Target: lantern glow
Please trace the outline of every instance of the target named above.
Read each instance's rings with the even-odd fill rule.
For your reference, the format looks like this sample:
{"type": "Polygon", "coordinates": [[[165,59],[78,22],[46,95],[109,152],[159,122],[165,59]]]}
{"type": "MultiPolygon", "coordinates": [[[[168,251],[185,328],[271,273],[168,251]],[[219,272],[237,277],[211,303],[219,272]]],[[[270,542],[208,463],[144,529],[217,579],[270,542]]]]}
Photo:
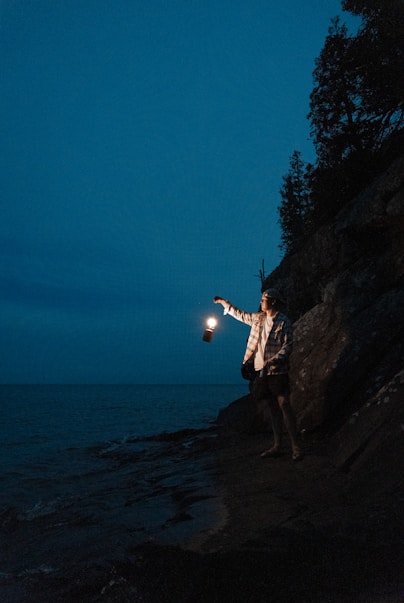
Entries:
{"type": "Polygon", "coordinates": [[[209,317],[206,322],[206,326],[202,339],[206,342],[211,342],[215,328],[217,325],[217,319],[213,317],[209,317]]]}

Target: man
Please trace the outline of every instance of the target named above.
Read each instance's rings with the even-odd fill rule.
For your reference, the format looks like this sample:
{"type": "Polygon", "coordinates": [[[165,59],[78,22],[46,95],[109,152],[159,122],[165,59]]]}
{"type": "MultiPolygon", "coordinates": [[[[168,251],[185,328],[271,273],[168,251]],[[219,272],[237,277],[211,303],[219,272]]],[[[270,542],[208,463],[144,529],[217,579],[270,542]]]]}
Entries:
{"type": "Polygon", "coordinates": [[[272,425],[274,440],[272,447],[261,453],[262,458],[279,456],[281,447],[282,431],[282,419],[284,423],[290,439],[293,460],[298,461],[302,460],[303,453],[298,444],[297,439],[296,418],[289,399],[290,388],[289,381],[289,357],[292,350],[293,337],[291,321],[278,310],[283,302],[280,293],[275,289],[271,288],[264,291],[262,295],[260,311],[252,313],[243,311],[234,306],[228,301],[218,296],[214,297],[214,303],[223,305],[224,313],[250,326],[251,328],[244,357],[243,364],[252,359],[254,362],[255,376],[252,386],[252,394],[256,400],[264,399],[268,401],[272,425]]]}

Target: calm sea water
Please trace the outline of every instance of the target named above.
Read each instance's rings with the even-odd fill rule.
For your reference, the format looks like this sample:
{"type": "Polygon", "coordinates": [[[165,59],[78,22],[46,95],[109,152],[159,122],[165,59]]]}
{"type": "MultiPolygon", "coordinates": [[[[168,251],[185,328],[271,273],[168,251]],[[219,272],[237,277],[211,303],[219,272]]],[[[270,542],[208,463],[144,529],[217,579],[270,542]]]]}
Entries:
{"type": "Polygon", "coordinates": [[[239,385],[32,385],[16,386],[0,384],[0,467],[3,474],[17,465],[29,466],[49,455],[67,448],[88,446],[109,442],[123,442],[128,437],[152,435],[165,431],[176,431],[186,428],[196,428],[205,427],[216,418],[219,410],[246,393],[247,388],[243,384],[239,385]]]}
{"type": "Polygon", "coordinates": [[[30,575],[70,573],[72,566],[101,564],[112,557],[125,556],[129,546],[150,540],[165,544],[178,541],[207,526],[215,510],[217,493],[209,475],[206,458],[195,452],[204,437],[204,451],[210,432],[193,433],[187,438],[174,439],[152,438],[156,434],[209,428],[215,420],[220,409],[247,393],[247,386],[214,385],[146,386],[135,385],[57,386],[0,386],[0,530],[0,591],[4,600],[19,601],[15,588],[30,575]]]}

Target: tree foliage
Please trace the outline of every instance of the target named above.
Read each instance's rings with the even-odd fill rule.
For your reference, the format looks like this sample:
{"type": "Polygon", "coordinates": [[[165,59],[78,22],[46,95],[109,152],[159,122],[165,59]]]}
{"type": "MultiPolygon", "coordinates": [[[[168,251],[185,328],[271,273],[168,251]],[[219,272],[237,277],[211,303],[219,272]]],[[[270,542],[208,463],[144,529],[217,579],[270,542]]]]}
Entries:
{"type": "Polygon", "coordinates": [[[374,1],[345,0],[343,7],[364,20],[356,36],[349,36],[345,25],[341,24],[338,18],[333,19],[324,45],[314,70],[314,88],[310,97],[310,111],[311,129],[318,157],[319,166],[336,166],[352,154],[365,151],[377,152],[388,136],[404,126],[404,4],[402,0],[387,0],[382,3],[374,1]]]}
{"type": "Polygon", "coordinates": [[[361,71],[363,83],[363,104],[374,123],[377,127],[375,141],[376,168],[383,169],[395,157],[403,151],[404,133],[404,0],[344,0],[342,4],[344,9],[362,18],[363,22],[357,37],[357,44],[358,52],[363,58],[361,65],[361,71]]]}
{"type": "Polygon", "coordinates": [[[402,144],[404,128],[404,0],[342,0],[343,9],[362,19],[356,35],[349,35],[347,27],[337,17],[332,20],[322,51],[316,61],[313,76],[314,87],[310,96],[310,114],[311,134],[317,154],[317,160],[314,166],[307,166],[304,175],[300,155],[296,150],[291,159],[291,169],[284,178],[281,191],[282,203],[279,209],[282,232],[282,247],[287,253],[295,249],[310,224],[318,225],[322,220],[330,218],[350,199],[359,192],[363,185],[383,167],[383,156],[386,146],[392,147],[392,140],[398,141],[398,150],[402,144]],[[306,210],[302,210],[302,198],[306,199],[306,210]]]}
{"type": "Polygon", "coordinates": [[[315,86],[310,96],[310,109],[311,131],[317,152],[318,162],[320,166],[337,164],[352,151],[361,149],[362,144],[362,137],[360,131],[363,118],[363,112],[361,104],[359,78],[354,76],[351,63],[350,50],[353,41],[347,36],[347,29],[345,25],[341,25],[339,19],[335,18],[327,36],[325,44],[320,56],[316,61],[316,67],[314,73],[315,86]]]}
{"type": "Polygon", "coordinates": [[[355,39],[354,51],[357,58],[357,67],[361,82],[362,103],[365,111],[374,125],[376,134],[375,143],[379,143],[390,134],[403,127],[404,122],[404,0],[343,0],[343,9],[363,19],[362,25],[355,39]]]}
{"type": "Polygon", "coordinates": [[[301,158],[301,153],[295,149],[290,159],[290,168],[288,174],[283,177],[283,185],[280,191],[282,202],[278,209],[280,218],[279,219],[282,231],[280,247],[288,254],[293,251],[306,233],[309,225],[311,209],[310,192],[307,182],[307,173],[309,168],[304,163],[301,158]]]}

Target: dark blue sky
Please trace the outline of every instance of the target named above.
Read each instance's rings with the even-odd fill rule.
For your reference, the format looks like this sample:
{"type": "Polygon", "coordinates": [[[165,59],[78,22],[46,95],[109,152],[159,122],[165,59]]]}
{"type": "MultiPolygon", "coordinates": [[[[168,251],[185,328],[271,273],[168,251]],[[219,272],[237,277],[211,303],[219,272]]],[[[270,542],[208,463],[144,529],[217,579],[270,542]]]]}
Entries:
{"type": "Polygon", "coordinates": [[[267,274],[281,261],[278,218],[279,192],[293,150],[300,150],[305,161],[314,159],[307,118],[314,62],[323,45],[332,16],[339,14],[348,22],[338,0],[170,0],[0,0],[1,245],[0,254],[1,383],[112,382],[141,383],[237,383],[248,328],[224,317],[211,300],[216,293],[247,309],[256,310],[260,295],[259,269],[263,258],[267,274]],[[211,345],[202,342],[204,321],[211,312],[221,319],[211,345]]]}

